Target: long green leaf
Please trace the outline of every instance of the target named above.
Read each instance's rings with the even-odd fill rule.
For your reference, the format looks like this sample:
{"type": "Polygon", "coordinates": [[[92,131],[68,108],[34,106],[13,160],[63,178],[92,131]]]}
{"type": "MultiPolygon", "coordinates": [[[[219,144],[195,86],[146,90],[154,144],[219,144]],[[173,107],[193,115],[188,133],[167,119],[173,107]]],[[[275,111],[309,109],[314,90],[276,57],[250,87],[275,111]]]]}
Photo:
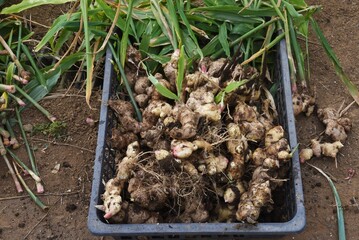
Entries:
{"type": "MultiPolygon", "coordinates": [[[[245,39],[264,29],[268,26],[277,22],[279,18],[275,17],[277,18],[273,18],[270,20],[261,24],[254,28],[252,30],[241,36],[234,41],[230,43],[230,47],[232,47],[239,43],[245,39]]],[[[219,57],[223,52],[223,49],[218,50],[218,51],[211,55],[211,58],[215,59],[219,57]]]]}
{"type": "Polygon", "coordinates": [[[126,19],[126,23],[125,28],[122,34],[123,34],[121,39],[120,48],[120,58],[122,66],[123,67],[124,67],[126,58],[127,48],[129,32],[131,30],[130,25],[131,21],[132,23],[132,14],[133,4],[133,0],[129,0],[128,13],[126,19]]]}
{"type": "Polygon", "coordinates": [[[184,2],[179,0],[177,0],[177,6],[178,14],[179,14],[181,19],[186,27],[189,35],[190,37],[196,45],[196,50],[199,55],[201,58],[202,59],[204,57],[200,47],[197,39],[192,29],[192,27],[184,11],[184,2]]]}
{"type": "Polygon", "coordinates": [[[236,14],[241,13],[239,14],[243,16],[256,17],[268,17],[277,16],[276,12],[273,8],[265,7],[259,9],[255,9],[247,8],[245,9],[237,4],[233,5],[226,5],[207,7],[200,7],[192,9],[188,12],[191,14],[196,13],[209,12],[213,13],[210,15],[214,15],[218,13],[222,15],[228,13],[232,14],[236,14]]]}
{"type": "Polygon", "coordinates": [[[180,52],[178,63],[178,72],[176,80],[177,94],[178,98],[181,99],[182,93],[183,79],[184,81],[186,66],[186,59],[184,50],[184,46],[182,45],[180,52]]]}
{"type": "Polygon", "coordinates": [[[28,9],[39,6],[49,4],[63,4],[68,2],[77,1],[75,0],[23,0],[21,3],[14,5],[11,6],[3,9],[0,14],[7,14],[18,13],[27,9],[28,9]]]}
{"type": "Polygon", "coordinates": [[[173,0],[168,0],[167,2],[167,6],[168,12],[167,17],[171,26],[171,29],[175,31],[173,32],[176,33],[171,35],[176,36],[176,39],[173,40],[177,41],[181,46],[183,43],[183,36],[178,19],[177,13],[176,9],[178,9],[178,5],[176,8],[174,5],[173,0]],[[179,40],[176,40],[177,39],[179,40]]]}
{"type": "Polygon", "coordinates": [[[316,21],[312,18],[311,20],[312,26],[320,42],[329,58],[334,66],[335,70],[337,74],[343,82],[346,87],[353,98],[356,102],[358,105],[359,103],[359,93],[357,87],[351,81],[345,73],[341,66],[341,65],[332,48],[325,37],[316,21]]]}
{"type": "Polygon", "coordinates": [[[14,76],[15,64],[12,62],[11,61],[7,67],[6,76],[6,84],[10,85],[12,84],[13,74],[14,76]]]}
{"type": "Polygon", "coordinates": [[[328,181],[334,195],[334,196],[336,203],[337,210],[338,226],[338,234],[339,240],[344,240],[346,239],[345,226],[344,218],[343,209],[341,202],[340,197],[334,184],[330,177],[323,171],[319,168],[315,166],[308,163],[307,164],[315,169],[323,175],[327,180],[328,181]]]}
{"type": "Polygon", "coordinates": [[[307,86],[307,81],[305,73],[305,65],[303,53],[298,42],[297,37],[296,31],[295,31],[292,19],[291,20],[291,16],[288,16],[287,20],[288,20],[289,29],[289,33],[291,45],[294,51],[294,55],[296,59],[298,74],[299,74],[299,78],[301,82],[303,87],[307,86]]]}
{"type": "Polygon", "coordinates": [[[177,100],[179,100],[179,97],[175,94],[172,92],[167,88],[160,83],[153,75],[149,74],[148,79],[149,77],[149,79],[155,87],[156,89],[161,95],[170,99],[177,100]]]}
{"type": "Polygon", "coordinates": [[[53,23],[51,27],[47,32],[45,35],[37,45],[34,51],[37,52],[43,47],[44,47],[46,43],[47,43],[55,36],[57,32],[64,28],[65,24],[81,17],[81,14],[79,13],[75,13],[70,16],[69,14],[65,14],[58,17],[53,23]]]}
{"type": "Polygon", "coordinates": [[[289,22],[288,18],[290,18],[287,13],[288,12],[284,11],[284,16],[285,14],[286,21],[284,21],[284,28],[286,43],[288,58],[289,67],[290,73],[290,77],[293,91],[296,91],[297,87],[296,78],[296,73],[297,71],[293,56],[292,49],[291,38],[289,28],[289,22]]]}
{"type": "Polygon", "coordinates": [[[23,52],[27,57],[30,62],[30,63],[32,67],[35,71],[35,74],[38,82],[42,85],[46,87],[46,80],[43,74],[40,70],[35,62],[35,61],[32,56],[27,46],[22,43],[21,44],[21,48],[23,52]]]}
{"type": "Polygon", "coordinates": [[[226,93],[229,93],[236,90],[237,89],[241,86],[245,84],[251,80],[246,79],[245,80],[237,81],[229,83],[224,90],[220,91],[215,97],[215,101],[217,104],[221,102],[224,97],[226,93]]]}
{"type": "MultiPolygon", "coordinates": [[[[115,10],[110,7],[102,0],[96,0],[96,1],[99,5],[102,10],[108,18],[112,21],[114,21],[115,15],[116,10],[115,10]]],[[[116,25],[118,27],[123,31],[125,28],[126,23],[125,22],[120,16],[117,20],[116,25]]]]}
{"type": "Polygon", "coordinates": [[[163,33],[170,41],[174,49],[178,49],[178,45],[174,38],[172,31],[169,26],[167,21],[163,14],[160,6],[158,1],[156,0],[150,0],[151,4],[151,8],[155,18],[158,24],[161,28],[163,33]]]}
{"type": "Polygon", "coordinates": [[[137,117],[138,121],[142,122],[142,116],[141,112],[138,107],[137,102],[135,101],[133,93],[131,88],[128,82],[125,72],[123,68],[120,60],[116,54],[116,52],[112,44],[110,42],[109,45],[108,45],[112,53],[114,59],[119,69],[122,79],[125,84],[125,87],[129,96],[131,102],[135,110],[137,117]]]}
{"type": "Polygon", "coordinates": [[[220,26],[219,33],[219,40],[222,46],[227,57],[231,57],[230,50],[230,48],[227,35],[227,30],[226,23],[224,23],[220,26]]]}
{"type": "Polygon", "coordinates": [[[48,210],[49,207],[43,204],[41,200],[35,195],[27,185],[23,178],[21,176],[16,167],[15,165],[15,167],[16,173],[21,183],[22,183],[29,195],[38,206],[43,210],[48,210]]]}
{"type": "Polygon", "coordinates": [[[90,44],[90,33],[88,25],[88,1],[86,0],[81,0],[80,3],[81,10],[82,14],[84,28],[85,40],[84,38],[86,49],[86,66],[87,71],[86,86],[86,101],[88,105],[89,107],[90,105],[90,100],[92,89],[92,83],[93,65],[93,61],[91,49],[90,44]]]}

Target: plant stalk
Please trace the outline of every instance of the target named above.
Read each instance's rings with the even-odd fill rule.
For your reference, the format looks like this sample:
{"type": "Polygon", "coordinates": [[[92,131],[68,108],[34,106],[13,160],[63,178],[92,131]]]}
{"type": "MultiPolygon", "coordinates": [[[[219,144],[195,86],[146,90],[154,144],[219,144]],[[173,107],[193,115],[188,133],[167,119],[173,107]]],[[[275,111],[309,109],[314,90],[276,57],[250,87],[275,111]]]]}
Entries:
{"type": "MultiPolygon", "coordinates": [[[[259,25],[253,29],[244,34],[240,37],[233,41],[230,45],[231,48],[242,41],[247,38],[264,28],[274,23],[280,19],[277,17],[275,18],[273,18],[269,21],[263,23],[259,25]]],[[[211,57],[211,59],[216,59],[223,53],[224,49],[223,48],[215,52],[211,57]]]]}
{"type": "Polygon", "coordinates": [[[26,71],[25,70],[22,66],[18,59],[6,42],[0,34],[0,42],[4,47],[6,51],[7,51],[10,56],[12,60],[16,65],[18,69],[19,73],[21,77],[26,79],[29,80],[30,78],[30,73],[26,71]]]}
{"type": "Polygon", "coordinates": [[[23,190],[20,183],[19,182],[13,169],[6,155],[6,153],[7,153],[2,140],[0,136],[0,154],[3,158],[4,159],[12,177],[14,181],[16,188],[18,192],[19,193],[23,192],[23,190]]]}
{"type": "Polygon", "coordinates": [[[14,166],[14,167],[16,171],[16,173],[23,186],[24,186],[26,191],[27,191],[29,195],[39,207],[43,210],[48,210],[48,206],[44,205],[40,199],[32,192],[23,179],[19,173],[15,165],[14,166]]]}
{"type": "Polygon", "coordinates": [[[239,64],[243,66],[251,62],[256,59],[256,58],[260,56],[273,47],[283,38],[285,34],[283,33],[279,35],[276,38],[266,46],[262,48],[254,54],[248,59],[242,62],[243,63],[239,64]]]}
{"type": "Polygon", "coordinates": [[[56,119],[56,117],[50,113],[39,104],[32,98],[23,90],[19,87],[20,86],[15,85],[16,90],[22,95],[32,104],[41,112],[52,122],[54,122],[56,119]]]}
{"type": "MultiPolygon", "coordinates": [[[[25,131],[24,131],[21,117],[20,113],[17,107],[16,106],[15,110],[18,121],[19,126],[26,148],[30,161],[32,168],[32,169],[37,176],[40,176],[39,172],[36,165],[35,159],[32,152],[29,144],[27,139],[25,131]]],[[[38,193],[42,193],[44,192],[44,188],[41,182],[36,182],[37,190],[38,193]]]]}
{"type": "Polygon", "coordinates": [[[125,83],[125,87],[127,91],[131,102],[135,110],[137,116],[137,120],[141,122],[142,122],[142,116],[141,111],[140,111],[134,98],[134,96],[131,88],[128,82],[126,75],[119,59],[111,43],[110,42],[109,46],[111,50],[113,56],[118,67],[122,78],[124,83],[125,83]]]}
{"type": "Polygon", "coordinates": [[[7,129],[10,135],[10,144],[11,144],[13,149],[16,149],[20,147],[20,145],[16,138],[13,130],[9,121],[10,120],[6,120],[5,126],[6,124],[6,129],[7,129]]]}
{"type": "Polygon", "coordinates": [[[37,175],[21,161],[14,153],[7,148],[7,151],[11,156],[22,168],[26,170],[35,181],[36,182],[41,182],[41,178],[37,175]]]}

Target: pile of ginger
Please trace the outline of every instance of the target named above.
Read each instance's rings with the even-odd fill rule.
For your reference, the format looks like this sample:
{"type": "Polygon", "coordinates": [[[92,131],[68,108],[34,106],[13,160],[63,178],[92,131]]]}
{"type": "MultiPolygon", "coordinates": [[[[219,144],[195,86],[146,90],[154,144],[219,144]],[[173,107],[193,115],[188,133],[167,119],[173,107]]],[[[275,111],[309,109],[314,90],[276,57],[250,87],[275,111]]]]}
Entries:
{"type": "MultiPolygon", "coordinates": [[[[275,105],[265,92],[269,93],[260,83],[256,69],[235,64],[229,74],[221,74],[227,63],[224,58],[213,61],[205,59],[196,64],[199,70],[185,74],[183,91],[179,101],[170,100],[161,95],[141,71],[133,71],[127,62],[126,71],[137,103],[140,108],[143,120],[139,122],[135,116],[135,111],[131,103],[124,99],[110,100],[108,104],[118,118],[118,126],[112,130],[111,146],[117,151],[117,174],[105,183],[105,191],[102,196],[103,204],[96,207],[104,211],[104,218],[111,222],[119,223],[204,222],[257,222],[262,211],[270,212],[273,208],[272,191],[282,183],[281,179],[286,177],[286,164],[291,158],[290,148],[283,128],[277,124],[275,105]],[[227,93],[221,103],[215,103],[215,96],[226,86],[232,82],[245,79],[253,79],[231,93],[227,93]]],[[[176,50],[168,63],[163,66],[163,71],[154,75],[160,84],[176,93],[177,62],[179,55],[176,50]]],[[[138,65],[139,59],[132,58],[133,67],[138,65]]]]}

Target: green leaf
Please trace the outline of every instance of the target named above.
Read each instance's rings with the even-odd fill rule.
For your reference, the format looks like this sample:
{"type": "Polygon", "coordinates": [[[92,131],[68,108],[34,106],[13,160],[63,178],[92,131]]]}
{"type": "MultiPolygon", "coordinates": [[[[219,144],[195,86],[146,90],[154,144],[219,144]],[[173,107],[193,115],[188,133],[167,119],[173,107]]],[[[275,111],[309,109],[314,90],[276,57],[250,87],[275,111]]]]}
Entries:
{"type": "Polygon", "coordinates": [[[90,44],[90,33],[88,25],[88,1],[86,0],[80,0],[80,6],[83,20],[84,32],[84,37],[86,52],[86,81],[86,101],[89,107],[90,105],[90,99],[92,91],[92,85],[93,81],[92,80],[93,72],[93,68],[94,68],[92,55],[93,55],[90,44]]]}
{"type": "Polygon", "coordinates": [[[43,74],[38,67],[29,50],[25,44],[21,43],[21,48],[23,52],[26,56],[30,62],[31,65],[35,72],[37,81],[41,84],[41,85],[46,86],[46,79],[45,79],[43,74]]]}
{"type": "MultiPolygon", "coordinates": [[[[124,69],[121,64],[120,60],[112,44],[110,42],[108,45],[112,53],[112,55],[117,65],[119,70],[124,84],[131,102],[135,110],[137,116],[137,120],[141,122],[142,122],[142,115],[140,109],[139,109],[136,101],[135,100],[134,95],[127,79],[124,69]]],[[[145,66],[144,63],[143,66],[145,66]]]]}
{"type": "MultiPolygon", "coordinates": [[[[78,52],[68,56],[63,59],[57,69],[63,73],[67,71],[69,69],[77,62],[84,60],[85,56],[85,53],[83,52],[78,52]]],[[[49,73],[44,76],[49,77],[50,77],[54,74],[58,74],[54,71],[50,71],[49,73]]],[[[47,70],[52,68],[54,66],[49,66],[47,70]]]]}
{"type": "Polygon", "coordinates": [[[333,182],[329,176],[323,171],[319,168],[315,166],[308,163],[307,164],[315,169],[323,175],[327,180],[328,181],[333,193],[335,199],[337,212],[338,228],[338,239],[341,240],[345,240],[346,238],[345,227],[345,223],[344,218],[343,209],[340,197],[338,192],[333,182]]]}
{"type": "MultiPolygon", "coordinates": [[[[115,12],[117,12],[110,7],[102,0],[96,0],[96,1],[99,5],[102,10],[108,18],[112,21],[113,21],[115,17],[115,12]]],[[[125,29],[125,25],[126,25],[124,20],[120,17],[119,17],[117,21],[116,26],[123,30],[125,29]]]]}
{"type": "Polygon", "coordinates": [[[294,57],[296,58],[297,68],[299,76],[300,81],[301,81],[303,86],[305,86],[307,85],[307,81],[305,73],[305,65],[303,53],[297,39],[296,30],[295,32],[294,26],[292,20],[290,16],[288,16],[287,21],[288,21],[289,29],[290,42],[294,53],[294,57]]]}
{"type": "Polygon", "coordinates": [[[164,64],[169,62],[171,58],[163,55],[158,55],[147,52],[142,51],[150,58],[150,59],[155,61],[161,64],[164,64]]]}
{"type": "Polygon", "coordinates": [[[234,91],[240,87],[241,86],[245,84],[251,80],[246,79],[245,80],[237,81],[232,82],[227,85],[225,89],[219,92],[215,97],[215,101],[217,104],[221,102],[224,97],[225,94],[234,91]]]}
{"type": "Polygon", "coordinates": [[[28,95],[34,100],[37,102],[39,101],[49,93],[48,89],[45,87],[41,85],[39,85],[32,89],[32,90],[28,95]]]}
{"type": "Polygon", "coordinates": [[[74,32],[65,30],[63,31],[62,31],[58,38],[51,44],[51,45],[55,46],[53,48],[54,53],[58,55],[60,50],[63,46],[70,38],[74,32]]]}
{"type": "Polygon", "coordinates": [[[180,54],[178,62],[178,72],[176,80],[177,94],[178,97],[181,98],[183,81],[184,79],[186,67],[186,58],[184,49],[184,45],[182,45],[180,50],[180,54]]]}
{"type": "Polygon", "coordinates": [[[172,33],[172,31],[168,25],[168,23],[163,13],[158,1],[156,0],[150,0],[151,4],[151,9],[158,24],[161,28],[162,29],[162,33],[168,38],[172,45],[174,49],[177,49],[178,44],[177,43],[174,39],[174,37],[172,33]]]}
{"type": "Polygon", "coordinates": [[[21,3],[14,5],[11,6],[3,9],[0,14],[7,14],[18,13],[27,9],[43,5],[50,4],[63,4],[68,2],[77,1],[75,0],[23,0],[21,3]]]}
{"type": "Polygon", "coordinates": [[[171,26],[171,29],[174,30],[175,34],[172,34],[174,37],[175,40],[177,37],[179,44],[183,44],[183,42],[182,37],[183,39],[182,33],[178,19],[178,15],[176,10],[178,7],[179,6],[175,7],[173,1],[174,0],[171,0],[167,1],[167,6],[169,13],[168,11],[167,17],[171,26]],[[176,35],[176,38],[175,37],[176,35]]]}
{"type": "Polygon", "coordinates": [[[227,30],[226,23],[223,23],[220,28],[219,31],[219,40],[222,46],[227,57],[229,57],[231,56],[230,52],[230,48],[227,35],[227,30]]]}
{"type": "Polygon", "coordinates": [[[299,13],[298,13],[294,6],[291,4],[285,1],[283,1],[283,3],[288,11],[289,15],[293,17],[300,17],[303,15],[299,13]]]}
{"type": "Polygon", "coordinates": [[[69,14],[65,14],[58,17],[53,23],[51,27],[47,32],[43,38],[41,40],[36,47],[34,51],[37,52],[48,42],[50,41],[50,39],[54,37],[60,30],[64,28],[65,24],[81,17],[80,13],[70,15],[69,14]]]}
{"type": "Polygon", "coordinates": [[[149,79],[155,87],[158,92],[163,96],[167,98],[175,100],[179,100],[179,97],[164,86],[151,74],[149,74],[148,77],[149,79]]]}
{"type": "Polygon", "coordinates": [[[185,54],[186,53],[188,58],[192,58],[197,55],[202,56],[199,54],[203,52],[197,46],[195,42],[190,38],[188,34],[187,29],[184,29],[183,32],[183,38],[184,42],[183,42],[185,50],[185,54]],[[199,50],[201,51],[198,51],[199,50]]]}
{"type": "Polygon", "coordinates": [[[306,2],[304,1],[306,0],[287,0],[287,2],[293,5],[297,8],[306,8],[307,6],[306,2]]]}
{"type": "Polygon", "coordinates": [[[260,17],[268,17],[277,16],[276,11],[272,8],[266,7],[258,9],[244,8],[240,6],[237,3],[233,5],[224,5],[208,7],[202,7],[194,8],[189,11],[190,14],[197,13],[201,13],[204,15],[208,15],[214,18],[217,13],[220,17],[218,20],[225,16],[226,15],[230,16],[228,20],[229,22],[231,18],[236,19],[246,19],[246,21],[251,21],[255,22],[261,19],[257,18],[260,17]],[[252,18],[253,20],[250,19],[252,18]]]}
{"type": "MultiPolygon", "coordinates": [[[[187,17],[184,12],[184,5],[183,1],[181,1],[177,0],[177,5],[178,9],[177,9],[179,14],[181,18],[181,19],[186,27],[188,32],[188,34],[195,44],[196,46],[196,48],[195,48],[197,52],[200,56],[202,58],[204,57],[200,47],[197,39],[193,31],[192,30],[189,20],[188,21],[187,17]]],[[[186,41],[186,36],[185,39],[186,41]]]]}
{"type": "Polygon", "coordinates": [[[6,73],[6,84],[8,84],[8,85],[12,84],[12,80],[14,73],[15,66],[14,62],[10,62],[8,65],[6,73]]]}
{"type": "Polygon", "coordinates": [[[128,39],[129,33],[131,29],[130,26],[131,21],[132,23],[132,17],[133,1],[131,0],[129,1],[128,12],[126,19],[124,32],[123,30],[122,35],[122,36],[120,44],[120,59],[122,66],[123,67],[124,67],[126,58],[127,50],[128,39]]]}
{"type": "Polygon", "coordinates": [[[321,44],[330,60],[334,66],[335,70],[337,74],[343,82],[346,87],[353,98],[356,102],[358,105],[359,103],[359,93],[357,88],[345,73],[337,57],[329,43],[325,37],[316,21],[313,19],[311,19],[312,26],[321,44]]]}

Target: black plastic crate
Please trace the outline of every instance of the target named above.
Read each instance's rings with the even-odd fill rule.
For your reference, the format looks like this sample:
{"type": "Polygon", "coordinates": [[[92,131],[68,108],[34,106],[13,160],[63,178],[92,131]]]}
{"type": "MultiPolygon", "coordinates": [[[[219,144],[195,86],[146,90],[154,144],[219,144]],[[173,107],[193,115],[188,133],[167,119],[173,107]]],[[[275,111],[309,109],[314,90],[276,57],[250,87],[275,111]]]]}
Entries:
{"type": "MultiPolygon", "coordinates": [[[[140,236],[146,236],[146,239],[231,239],[247,237],[266,237],[283,235],[300,232],[305,227],[305,214],[301,175],[298,153],[296,151],[290,163],[289,179],[281,189],[281,194],[283,203],[282,212],[282,220],[277,222],[260,222],[254,225],[245,223],[171,223],[149,224],[109,224],[104,220],[102,211],[96,209],[95,205],[102,204],[101,195],[104,191],[103,181],[107,181],[115,175],[116,168],[115,163],[115,154],[108,142],[111,133],[111,129],[116,120],[113,112],[107,107],[107,103],[110,98],[115,96],[115,84],[111,84],[114,79],[113,67],[111,63],[112,55],[108,49],[106,59],[102,101],[98,133],[98,139],[96,153],[90,206],[88,218],[88,228],[94,235],[111,236],[117,239],[136,239],[140,236]]],[[[297,139],[295,125],[295,121],[293,113],[288,61],[285,42],[283,39],[277,47],[276,69],[274,69],[274,80],[278,81],[279,88],[275,97],[279,116],[279,123],[285,128],[288,140],[292,149],[297,146],[297,139]]]]}

